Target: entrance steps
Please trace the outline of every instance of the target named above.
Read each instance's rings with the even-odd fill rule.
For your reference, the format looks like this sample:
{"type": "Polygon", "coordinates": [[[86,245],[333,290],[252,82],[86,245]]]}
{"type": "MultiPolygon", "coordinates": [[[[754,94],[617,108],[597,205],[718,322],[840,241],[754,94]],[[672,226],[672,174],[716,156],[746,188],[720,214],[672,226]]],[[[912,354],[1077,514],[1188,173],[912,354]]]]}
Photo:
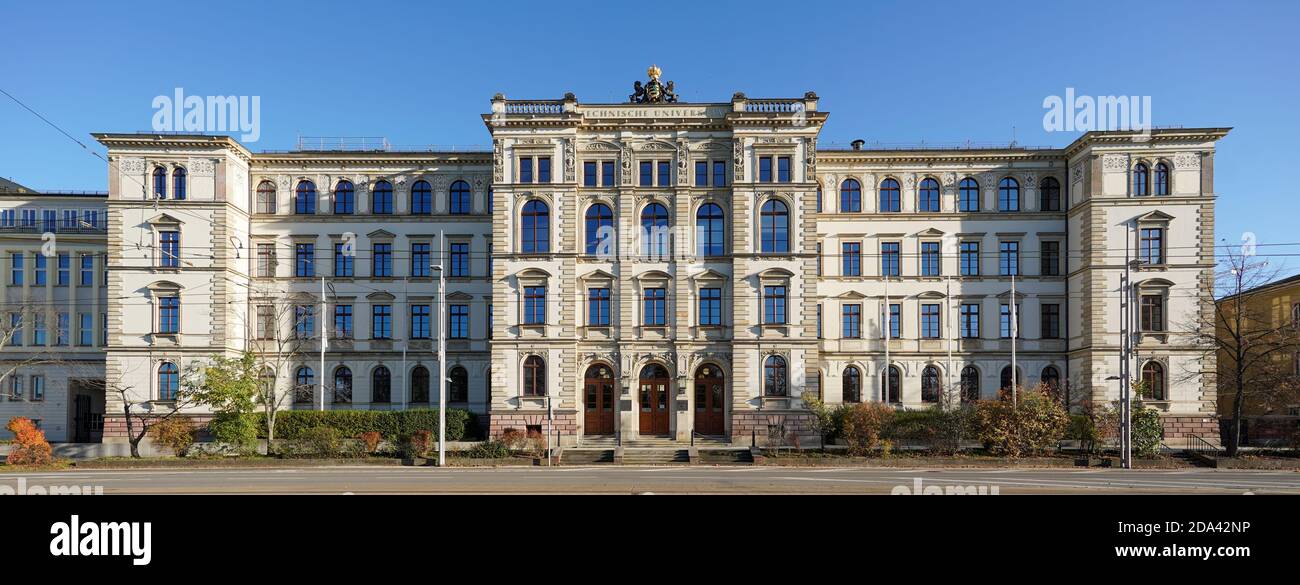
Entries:
{"type": "Polygon", "coordinates": [[[695,437],[694,445],[689,441],[677,441],[669,437],[657,436],[645,436],[619,443],[612,435],[600,436],[583,436],[578,446],[563,448],[561,458],[561,465],[615,464],[630,465],[662,465],[699,463],[708,464],[752,464],[753,460],[747,446],[730,443],[727,437],[695,437]]]}

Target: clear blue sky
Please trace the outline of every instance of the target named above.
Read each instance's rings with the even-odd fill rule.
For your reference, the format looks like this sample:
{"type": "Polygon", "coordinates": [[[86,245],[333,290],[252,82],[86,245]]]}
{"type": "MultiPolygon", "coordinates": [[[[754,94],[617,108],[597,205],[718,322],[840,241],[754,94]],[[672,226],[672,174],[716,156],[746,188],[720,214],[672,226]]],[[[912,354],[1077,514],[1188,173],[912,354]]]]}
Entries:
{"type": "MultiPolygon", "coordinates": [[[[297,136],[385,136],[394,144],[487,144],[481,119],[492,95],[550,98],[572,90],[582,101],[622,101],[650,63],[659,64],[685,101],[726,101],[737,90],[752,96],[795,96],[814,89],[831,115],[823,142],[847,142],[856,138],[889,143],[1008,141],[1014,128],[1021,144],[1063,146],[1078,135],[1042,131],[1042,100],[1073,86],[1082,95],[1151,95],[1155,125],[1230,126],[1236,130],[1221,143],[1217,164],[1218,236],[1233,243],[1250,230],[1264,243],[1300,242],[1300,183],[1295,176],[1300,128],[1300,2],[842,2],[612,2],[385,2],[362,2],[45,2],[7,2],[0,10],[0,86],[93,147],[89,132],[149,130],[153,97],[181,87],[190,95],[261,95],[261,140],[248,146],[255,150],[292,148],[297,136]]],[[[0,95],[0,174],[35,188],[104,189],[105,165],[0,95]]],[[[1299,257],[1285,271],[1300,271],[1299,257]]],[[[1295,247],[1260,251],[1300,251],[1295,247]]]]}

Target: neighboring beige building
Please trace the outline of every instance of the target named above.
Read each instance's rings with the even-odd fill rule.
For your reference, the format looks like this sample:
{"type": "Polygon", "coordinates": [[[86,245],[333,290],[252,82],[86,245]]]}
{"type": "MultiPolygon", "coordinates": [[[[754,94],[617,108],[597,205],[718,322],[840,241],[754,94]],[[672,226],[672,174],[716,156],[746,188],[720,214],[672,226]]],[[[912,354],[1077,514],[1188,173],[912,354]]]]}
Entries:
{"type": "MultiPolygon", "coordinates": [[[[1019,313],[1018,381],[1060,383],[1074,401],[1117,397],[1119,294],[1126,241],[1147,260],[1133,278],[1149,307],[1137,354],[1168,371],[1167,393],[1153,403],[1166,415],[1168,435],[1214,427],[1213,368],[1173,330],[1181,314],[1212,309],[1214,147],[1227,129],[1156,129],[1146,141],[1129,132],[1089,132],[1065,148],[827,148],[816,143],[827,118],[813,92],[798,98],[758,99],[739,94],[718,103],[677,103],[655,77],[627,104],[585,104],[571,95],[551,100],[493,99],[485,120],[492,151],[433,151],[327,142],[290,152],[252,153],[227,136],[96,134],[109,151],[109,299],[130,299],[109,304],[107,382],[141,401],[165,399],[177,370],[207,355],[253,349],[283,356],[270,362],[292,408],[398,408],[437,402],[436,366],[437,274],[414,269],[428,259],[447,268],[452,405],[473,409],[494,435],[508,428],[557,433],[566,446],[594,436],[691,438],[692,432],[738,440],[808,433],[804,394],[818,393],[828,402],[884,400],[909,409],[936,407],[943,397],[992,399],[1011,378],[1011,307],[1019,313]],[[320,368],[321,280],[331,341],[320,368]],[[886,305],[896,324],[884,329],[886,305]]],[[[105,435],[122,435],[120,410],[110,392],[105,435]]]]}

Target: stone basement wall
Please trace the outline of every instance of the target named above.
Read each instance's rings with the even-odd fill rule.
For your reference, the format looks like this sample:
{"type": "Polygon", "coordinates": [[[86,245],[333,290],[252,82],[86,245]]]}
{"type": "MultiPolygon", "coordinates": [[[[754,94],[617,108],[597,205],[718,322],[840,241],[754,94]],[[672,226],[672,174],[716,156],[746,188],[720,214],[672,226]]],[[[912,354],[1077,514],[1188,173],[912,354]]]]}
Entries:
{"type": "Polygon", "coordinates": [[[785,437],[784,441],[787,446],[792,445],[796,437],[806,445],[816,445],[816,433],[813,429],[814,416],[806,411],[799,410],[795,411],[746,411],[733,413],[732,422],[732,443],[749,445],[751,438],[760,446],[769,444],[769,426],[773,419],[777,419],[779,424],[784,424],[785,437]]]}
{"type": "MultiPolygon", "coordinates": [[[[1197,435],[1213,444],[1219,440],[1219,425],[1215,415],[1207,416],[1163,416],[1162,421],[1165,440],[1183,438],[1197,435]]],[[[1180,446],[1170,444],[1177,449],[1180,446]]]]}
{"type": "MultiPolygon", "coordinates": [[[[123,414],[106,414],[104,418],[103,442],[128,442],[128,437],[126,418],[123,414]]],[[[206,433],[206,427],[213,417],[210,413],[200,415],[174,415],[177,419],[190,421],[191,426],[206,433]]],[[[135,429],[138,433],[147,420],[157,418],[148,415],[133,415],[135,429]]]]}
{"type": "MultiPolygon", "coordinates": [[[[528,426],[539,426],[544,435],[548,429],[548,417],[545,412],[531,413],[498,413],[490,414],[488,424],[489,438],[499,438],[506,429],[515,429],[521,432],[525,432],[528,426]]],[[[550,421],[552,433],[559,434],[561,445],[567,445],[575,441],[578,429],[576,412],[557,412],[550,421]]]]}

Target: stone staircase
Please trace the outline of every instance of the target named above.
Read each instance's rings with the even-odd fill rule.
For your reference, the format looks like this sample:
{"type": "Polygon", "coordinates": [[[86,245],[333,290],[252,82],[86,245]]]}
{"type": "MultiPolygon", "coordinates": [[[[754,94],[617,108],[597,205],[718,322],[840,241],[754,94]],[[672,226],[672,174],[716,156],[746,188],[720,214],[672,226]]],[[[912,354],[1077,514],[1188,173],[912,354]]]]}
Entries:
{"type": "Polygon", "coordinates": [[[620,446],[613,435],[601,436],[584,436],[578,446],[562,449],[561,465],[619,464],[626,465],[668,465],[698,463],[711,464],[753,464],[748,447],[733,444],[725,437],[696,437],[693,447],[689,441],[677,441],[669,437],[646,436],[631,440],[623,440],[620,446]]]}
{"type": "Polygon", "coordinates": [[[637,448],[622,448],[620,463],[624,465],[652,465],[685,464],[690,464],[690,454],[688,449],[637,448]]]}

